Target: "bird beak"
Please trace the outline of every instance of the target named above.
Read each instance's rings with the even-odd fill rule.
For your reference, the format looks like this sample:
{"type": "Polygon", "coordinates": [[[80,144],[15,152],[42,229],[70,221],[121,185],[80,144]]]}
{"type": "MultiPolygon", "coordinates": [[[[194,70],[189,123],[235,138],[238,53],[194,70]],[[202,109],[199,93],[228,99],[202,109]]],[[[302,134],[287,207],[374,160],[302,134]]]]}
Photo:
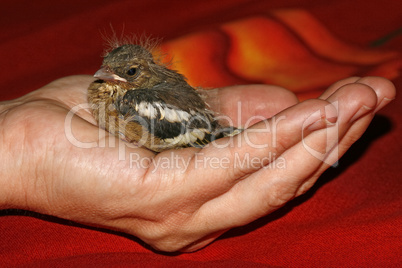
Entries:
{"type": "Polygon", "coordinates": [[[102,66],[94,75],[94,77],[102,80],[115,81],[120,81],[127,82],[127,80],[113,73],[113,72],[110,68],[106,66],[102,66]]]}

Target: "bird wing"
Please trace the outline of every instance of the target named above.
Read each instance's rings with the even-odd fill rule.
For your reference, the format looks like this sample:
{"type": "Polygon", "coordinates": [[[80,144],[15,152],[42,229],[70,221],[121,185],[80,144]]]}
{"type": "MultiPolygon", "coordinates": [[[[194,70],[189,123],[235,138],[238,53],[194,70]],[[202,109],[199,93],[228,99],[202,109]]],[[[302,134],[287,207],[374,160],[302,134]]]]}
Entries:
{"type": "Polygon", "coordinates": [[[214,134],[217,124],[213,117],[212,113],[206,109],[193,109],[193,107],[183,108],[183,101],[179,107],[174,103],[166,103],[166,93],[159,90],[151,89],[137,89],[133,90],[128,90],[123,97],[117,100],[116,106],[123,119],[129,122],[135,122],[141,125],[147,132],[152,134],[167,145],[178,145],[175,147],[184,147],[188,146],[199,147],[203,147],[214,139],[214,134]]]}

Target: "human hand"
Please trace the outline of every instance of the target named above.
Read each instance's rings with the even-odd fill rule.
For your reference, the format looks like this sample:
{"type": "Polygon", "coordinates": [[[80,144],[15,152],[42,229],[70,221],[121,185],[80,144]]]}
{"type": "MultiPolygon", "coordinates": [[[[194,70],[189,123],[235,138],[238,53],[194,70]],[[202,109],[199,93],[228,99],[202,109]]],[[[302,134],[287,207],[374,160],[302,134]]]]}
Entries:
{"type": "Polygon", "coordinates": [[[376,112],[390,102],[395,96],[395,89],[389,81],[381,78],[348,78],[333,85],[318,99],[298,103],[293,93],[277,87],[257,85],[229,87],[213,92],[219,101],[213,103],[214,108],[233,119],[235,125],[246,125],[268,118],[252,126],[238,136],[219,140],[202,149],[194,148],[167,151],[156,155],[143,148],[132,148],[97,127],[90,111],[80,108],[74,116],[70,111],[73,107],[86,102],[86,88],[93,79],[89,76],[74,76],[58,80],[21,98],[0,104],[1,154],[2,171],[0,179],[0,208],[21,208],[55,216],[86,224],[122,231],[136,236],[158,250],[167,251],[194,251],[206,245],[231,228],[243,225],[268,214],[309,189],[323,172],[342,155],[364,132],[376,112]],[[238,165],[248,157],[256,162],[238,165]],[[241,101],[241,115],[237,102],[241,101]]]}

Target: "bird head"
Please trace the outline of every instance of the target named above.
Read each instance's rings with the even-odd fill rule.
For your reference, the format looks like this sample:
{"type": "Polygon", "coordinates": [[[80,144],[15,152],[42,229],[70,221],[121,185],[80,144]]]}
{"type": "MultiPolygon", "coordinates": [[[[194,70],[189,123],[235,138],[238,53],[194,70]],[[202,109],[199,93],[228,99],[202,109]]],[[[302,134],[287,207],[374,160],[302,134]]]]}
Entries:
{"type": "Polygon", "coordinates": [[[156,64],[151,53],[144,48],[138,45],[127,44],[117,48],[108,53],[104,58],[101,68],[95,73],[94,77],[106,81],[114,81],[127,82],[136,87],[146,87],[155,82],[154,80],[158,80],[160,72],[157,71],[158,68],[163,67],[156,64]]]}

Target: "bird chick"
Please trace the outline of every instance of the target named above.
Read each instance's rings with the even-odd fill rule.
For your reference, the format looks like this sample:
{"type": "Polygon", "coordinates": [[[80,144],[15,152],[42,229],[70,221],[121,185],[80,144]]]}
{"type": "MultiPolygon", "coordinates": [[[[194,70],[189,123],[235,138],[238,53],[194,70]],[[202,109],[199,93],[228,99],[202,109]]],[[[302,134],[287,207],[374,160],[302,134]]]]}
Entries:
{"type": "Polygon", "coordinates": [[[139,45],[127,44],[116,48],[105,56],[101,67],[93,76],[97,79],[88,87],[88,100],[94,116],[100,127],[127,141],[132,142],[156,152],[160,152],[168,149],[188,147],[202,147],[214,140],[219,138],[238,134],[241,131],[233,127],[223,127],[216,119],[213,113],[197,91],[187,83],[185,77],[155,60],[151,52],[139,45]]]}

